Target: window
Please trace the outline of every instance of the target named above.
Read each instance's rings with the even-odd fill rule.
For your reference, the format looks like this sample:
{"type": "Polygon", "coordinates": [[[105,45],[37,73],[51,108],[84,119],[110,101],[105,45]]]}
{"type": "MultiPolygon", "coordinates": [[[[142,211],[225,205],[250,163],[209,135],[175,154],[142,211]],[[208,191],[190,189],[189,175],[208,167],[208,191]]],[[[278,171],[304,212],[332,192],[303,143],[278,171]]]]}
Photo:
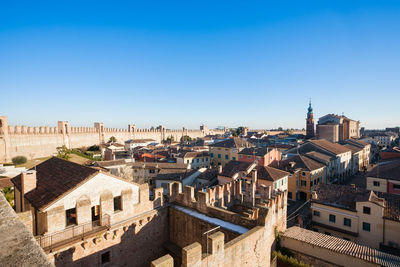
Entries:
{"type": "Polygon", "coordinates": [[[154,174],[155,173],[155,169],[150,169],[149,172],[154,174]]]}
{"type": "Polygon", "coordinates": [[[248,159],[251,159],[253,157],[249,156],[248,155],[248,159]]]}
{"type": "Polygon", "coordinates": [[[218,158],[221,158],[221,154],[218,154],[218,158]]]}
{"type": "Polygon", "coordinates": [[[76,210],[77,209],[74,208],[66,210],[66,226],[75,225],[77,224],[76,219],[77,215],[76,214],[76,210]]]}
{"type": "Polygon", "coordinates": [[[304,172],[302,172],[302,176],[306,176],[306,173],[304,172]]]}
{"type": "Polygon", "coordinates": [[[314,216],[320,217],[320,212],[316,210],[314,210],[313,213],[314,216]]]}
{"type": "Polygon", "coordinates": [[[351,219],[345,218],[344,219],[344,226],[352,227],[351,226],[351,219]]]}
{"type": "Polygon", "coordinates": [[[380,186],[380,182],[377,181],[373,181],[373,186],[378,187],[380,186]]]}
{"type": "Polygon", "coordinates": [[[242,155],[240,153],[239,158],[242,158],[242,155]]]}
{"type": "Polygon", "coordinates": [[[229,155],[225,155],[225,159],[229,159],[229,155]]]}
{"type": "Polygon", "coordinates": [[[314,186],[313,185],[313,181],[310,181],[310,187],[314,186]]]}
{"type": "Polygon", "coordinates": [[[199,159],[197,159],[196,162],[199,163],[199,159]]]}
{"type": "Polygon", "coordinates": [[[396,190],[400,190],[400,184],[393,184],[393,189],[396,190]]]}
{"type": "Polygon", "coordinates": [[[236,157],[232,157],[232,160],[236,160],[236,157]]]}
{"type": "Polygon", "coordinates": [[[207,163],[209,160],[207,157],[206,159],[207,163]]]}
{"type": "Polygon", "coordinates": [[[118,197],[114,197],[114,212],[121,211],[122,209],[121,200],[121,196],[116,196],[118,197]]]}
{"type": "Polygon", "coordinates": [[[362,227],[364,231],[370,232],[370,224],[365,222],[363,222],[362,227]]]}
{"type": "Polygon", "coordinates": [[[288,192],[288,198],[291,199],[292,199],[292,192],[288,192]]]}
{"type": "Polygon", "coordinates": [[[363,213],[366,214],[371,214],[371,210],[370,207],[365,207],[364,205],[363,209],[363,213]]]}
{"type": "Polygon", "coordinates": [[[210,153],[210,157],[213,158],[214,157],[213,153],[210,153]]]}
{"type": "Polygon", "coordinates": [[[307,181],[305,181],[301,180],[301,186],[305,187],[306,185],[307,187],[307,181]]]}
{"type": "Polygon", "coordinates": [[[331,214],[329,216],[329,221],[335,223],[336,219],[336,216],[331,214]]]}
{"type": "Polygon", "coordinates": [[[103,265],[110,262],[110,251],[106,252],[102,254],[101,255],[101,264],[103,265]]]}

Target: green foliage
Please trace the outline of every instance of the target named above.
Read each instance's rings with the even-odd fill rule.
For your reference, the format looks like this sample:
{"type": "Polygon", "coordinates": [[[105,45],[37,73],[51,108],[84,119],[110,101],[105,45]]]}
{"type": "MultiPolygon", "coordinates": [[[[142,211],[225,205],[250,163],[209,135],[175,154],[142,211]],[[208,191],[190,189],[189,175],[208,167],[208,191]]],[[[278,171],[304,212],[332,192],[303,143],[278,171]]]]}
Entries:
{"type": "Polygon", "coordinates": [[[181,142],[190,141],[192,141],[192,138],[189,136],[186,135],[181,137],[181,142]]]}
{"type": "Polygon", "coordinates": [[[14,205],[14,189],[11,187],[4,187],[1,191],[4,195],[8,202],[13,208],[14,205]]]}
{"type": "Polygon", "coordinates": [[[273,251],[273,257],[275,257],[276,256],[278,260],[278,266],[280,261],[281,262],[287,265],[294,267],[312,267],[312,265],[306,264],[296,259],[291,256],[285,255],[283,254],[279,251],[273,251]]]}
{"type": "Polygon", "coordinates": [[[23,164],[27,162],[27,158],[24,156],[17,156],[13,158],[12,157],[12,161],[14,165],[18,165],[23,164]]]}
{"type": "Polygon", "coordinates": [[[71,159],[70,158],[69,154],[71,153],[71,149],[70,151],[64,144],[62,147],[57,147],[57,157],[67,160],[71,159]]]}
{"type": "Polygon", "coordinates": [[[73,149],[69,151],[71,152],[69,153],[72,153],[85,158],[95,161],[100,161],[103,159],[95,157],[94,158],[94,154],[93,151],[91,151],[83,152],[78,149],[73,149]]]}
{"type": "Polygon", "coordinates": [[[116,137],[112,136],[110,137],[108,142],[111,143],[113,143],[117,141],[116,137]]]}
{"type": "Polygon", "coordinates": [[[97,151],[100,151],[100,147],[97,145],[92,145],[94,146],[90,146],[87,150],[88,151],[95,151],[93,152],[97,151]]]}
{"type": "Polygon", "coordinates": [[[238,136],[244,133],[244,127],[242,126],[239,127],[235,129],[232,129],[231,131],[233,136],[238,136]]]}
{"type": "Polygon", "coordinates": [[[173,142],[174,142],[174,137],[171,135],[167,137],[166,140],[166,141],[173,142]]]}

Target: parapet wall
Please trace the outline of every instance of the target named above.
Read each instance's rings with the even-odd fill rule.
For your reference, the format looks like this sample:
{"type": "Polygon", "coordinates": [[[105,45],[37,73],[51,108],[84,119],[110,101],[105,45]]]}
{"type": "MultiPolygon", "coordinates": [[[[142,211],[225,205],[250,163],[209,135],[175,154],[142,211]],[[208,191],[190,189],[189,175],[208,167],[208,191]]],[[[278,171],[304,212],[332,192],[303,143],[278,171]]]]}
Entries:
{"type": "Polygon", "coordinates": [[[180,140],[182,136],[187,135],[193,138],[203,137],[210,134],[224,134],[225,130],[210,130],[205,128],[204,130],[189,130],[185,128],[181,130],[173,130],[167,129],[163,126],[157,129],[152,130],[148,129],[137,129],[134,124],[129,124],[127,128],[123,129],[117,128],[105,128],[103,123],[94,123],[94,127],[71,127],[67,121],[59,121],[57,127],[41,126],[9,126],[7,117],[0,115],[0,162],[9,162],[14,156],[24,156],[30,159],[49,156],[53,155],[57,152],[56,148],[64,145],[68,148],[77,148],[87,146],[97,145],[108,141],[111,136],[116,137],[117,141],[122,143],[130,139],[153,139],[159,143],[171,136],[176,140],[180,140]]]}

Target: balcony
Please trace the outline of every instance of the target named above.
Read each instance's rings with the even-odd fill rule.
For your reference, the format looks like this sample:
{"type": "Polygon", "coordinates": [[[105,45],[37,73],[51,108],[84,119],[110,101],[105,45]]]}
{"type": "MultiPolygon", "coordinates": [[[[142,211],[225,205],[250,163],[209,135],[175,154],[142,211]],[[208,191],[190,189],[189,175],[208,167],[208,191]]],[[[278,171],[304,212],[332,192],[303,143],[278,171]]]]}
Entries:
{"type": "Polygon", "coordinates": [[[110,215],[106,215],[101,219],[84,224],[79,225],[75,225],[71,227],[67,227],[67,228],[61,231],[47,235],[37,236],[35,238],[39,245],[46,251],[52,251],[56,247],[60,247],[71,242],[78,240],[84,240],[84,238],[95,233],[102,231],[110,227],[110,215]]]}

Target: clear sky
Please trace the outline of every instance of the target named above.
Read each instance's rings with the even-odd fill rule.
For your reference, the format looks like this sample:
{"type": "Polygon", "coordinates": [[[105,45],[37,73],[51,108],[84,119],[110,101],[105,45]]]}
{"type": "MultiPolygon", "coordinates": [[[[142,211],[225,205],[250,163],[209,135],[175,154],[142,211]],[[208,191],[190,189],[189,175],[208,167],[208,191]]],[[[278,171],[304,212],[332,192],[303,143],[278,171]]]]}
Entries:
{"type": "Polygon", "coordinates": [[[204,123],[211,127],[222,125],[234,127],[243,125],[255,128],[304,128],[308,99],[312,97],[315,118],[330,113],[344,114],[361,122],[366,128],[379,128],[400,125],[400,1],[370,0],[351,1],[327,0],[305,1],[205,1],[55,1],[4,1],[0,1],[0,114],[8,116],[10,125],[44,125],[55,126],[58,120],[68,120],[72,126],[90,126],[95,121],[103,121],[107,127],[127,127],[127,123],[135,123],[139,128],[162,124],[170,128],[190,127],[195,128],[204,123]]]}

